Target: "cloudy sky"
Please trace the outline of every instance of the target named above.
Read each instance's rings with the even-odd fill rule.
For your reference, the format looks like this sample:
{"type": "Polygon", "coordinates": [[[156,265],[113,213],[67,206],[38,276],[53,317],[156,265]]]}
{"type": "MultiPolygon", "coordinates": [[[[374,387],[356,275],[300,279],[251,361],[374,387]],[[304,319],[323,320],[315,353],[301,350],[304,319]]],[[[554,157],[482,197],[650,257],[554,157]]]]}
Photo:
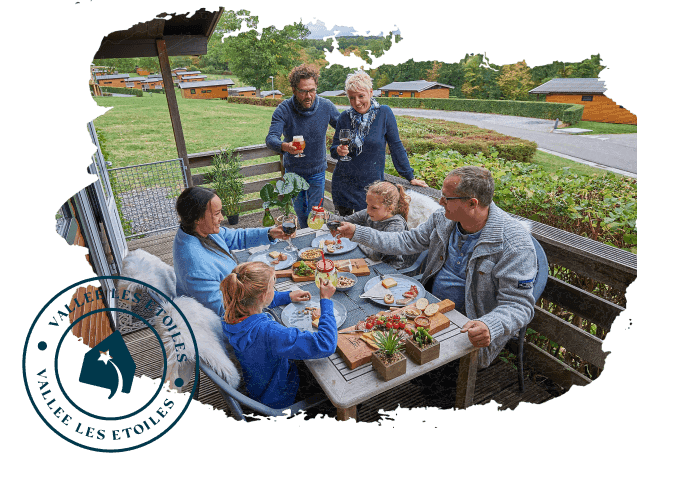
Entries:
{"type": "MultiPolygon", "coordinates": [[[[322,38],[335,36],[344,37],[354,35],[367,35],[371,34],[370,29],[366,32],[359,32],[353,27],[334,25],[332,27],[328,28],[325,23],[317,19],[316,23],[310,22],[306,25],[310,32],[308,38],[322,38]]],[[[400,30],[396,29],[392,31],[397,34],[402,32],[400,30]]],[[[375,34],[378,35],[382,35],[383,31],[375,34]]]]}

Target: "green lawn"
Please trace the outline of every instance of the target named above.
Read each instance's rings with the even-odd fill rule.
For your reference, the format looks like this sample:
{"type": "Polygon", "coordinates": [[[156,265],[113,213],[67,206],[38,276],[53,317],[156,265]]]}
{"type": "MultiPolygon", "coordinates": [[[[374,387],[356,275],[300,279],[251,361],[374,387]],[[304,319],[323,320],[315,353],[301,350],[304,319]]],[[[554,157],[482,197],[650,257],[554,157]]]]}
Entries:
{"type": "Polygon", "coordinates": [[[568,128],[579,128],[593,130],[590,132],[582,133],[582,135],[591,134],[589,135],[600,134],[622,134],[637,133],[637,125],[618,124],[598,122],[581,121],[569,126],[568,128]]]}
{"type": "MultiPolygon", "coordinates": [[[[556,173],[564,167],[569,167],[571,172],[581,175],[589,176],[593,174],[601,174],[607,171],[576,162],[538,150],[533,158],[531,162],[539,165],[549,172],[556,173]]],[[[614,174],[618,176],[622,175],[614,174]]]]}

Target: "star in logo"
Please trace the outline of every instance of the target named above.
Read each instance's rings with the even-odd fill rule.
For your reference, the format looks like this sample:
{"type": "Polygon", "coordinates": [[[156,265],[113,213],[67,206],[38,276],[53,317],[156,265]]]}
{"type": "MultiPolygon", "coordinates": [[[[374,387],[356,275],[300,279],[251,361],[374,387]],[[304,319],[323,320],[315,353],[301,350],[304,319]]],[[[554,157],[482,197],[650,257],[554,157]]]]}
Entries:
{"type": "Polygon", "coordinates": [[[107,350],[105,351],[99,351],[100,355],[99,359],[98,360],[103,362],[105,365],[110,360],[112,360],[112,356],[109,355],[109,351],[111,350],[107,350]]]}

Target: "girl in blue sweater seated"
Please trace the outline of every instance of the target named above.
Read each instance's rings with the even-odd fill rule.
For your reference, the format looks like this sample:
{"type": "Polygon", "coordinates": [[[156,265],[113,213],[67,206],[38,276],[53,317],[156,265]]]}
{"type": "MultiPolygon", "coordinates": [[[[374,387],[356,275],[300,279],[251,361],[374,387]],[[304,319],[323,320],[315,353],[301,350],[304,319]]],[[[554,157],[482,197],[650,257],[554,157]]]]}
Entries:
{"type": "MultiPolygon", "coordinates": [[[[395,185],[391,182],[378,180],[368,186],[365,199],[367,208],[347,216],[338,216],[332,215],[330,219],[352,223],[358,225],[366,226],[379,231],[390,232],[399,232],[409,229],[407,223],[410,202],[410,198],[402,185],[395,185]]],[[[395,255],[385,254],[363,245],[359,244],[361,251],[370,259],[376,261],[382,261],[398,269],[404,268],[413,263],[418,255],[395,255]]]]}
{"type": "Polygon", "coordinates": [[[241,366],[246,387],[251,398],[273,408],[283,408],[293,404],[299,385],[299,375],[296,365],[291,361],[326,357],[334,353],[337,345],[337,327],[333,312],[333,303],[330,299],[336,290],[330,282],[320,285],[320,315],[318,332],[309,332],[283,326],[266,313],[262,313],[264,306],[274,307],[290,304],[292,292],[278,292],[274,290],[275,278],[274,268],[262,262],[247,262],[237,266],[222,280],[220,287],[226,312],[222,326],[225,335],[234,349],[241,366]]]}

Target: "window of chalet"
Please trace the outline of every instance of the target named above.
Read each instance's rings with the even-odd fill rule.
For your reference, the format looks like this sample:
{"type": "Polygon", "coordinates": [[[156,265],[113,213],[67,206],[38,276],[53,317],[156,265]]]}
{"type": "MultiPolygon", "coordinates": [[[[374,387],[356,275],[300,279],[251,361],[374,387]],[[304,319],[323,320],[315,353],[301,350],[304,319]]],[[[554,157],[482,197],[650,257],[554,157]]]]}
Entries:
{"type": "Polygon", "coordinates": [[[112,84],[112,81],[104,81],[104,84],[112,84]]]}
{"type": "Polygon", "coordinates": [[[228,88],[222,88],[222,91],[228,91],[228,88]]]}
{"type": "Polygon", "coordinates": [[[413,98],[415,97],[415,92],[410,92],[410,97],[413,98]]]}
{"type": "Polygon", "coordinates": [[[201,90],[201,93],[211,93],[211,90],[201,90]]]}
{"type": "Polygon", "coordinates": [[[581,100],[582,101],[593,101],[593,95],[582,95],[581,100]]]}
{"type": "Polygon", "coordinates": [[[194,89],[190,89],[190,93],[193,94],[197,93],[196,92],[196,90],[194,89]]]}

